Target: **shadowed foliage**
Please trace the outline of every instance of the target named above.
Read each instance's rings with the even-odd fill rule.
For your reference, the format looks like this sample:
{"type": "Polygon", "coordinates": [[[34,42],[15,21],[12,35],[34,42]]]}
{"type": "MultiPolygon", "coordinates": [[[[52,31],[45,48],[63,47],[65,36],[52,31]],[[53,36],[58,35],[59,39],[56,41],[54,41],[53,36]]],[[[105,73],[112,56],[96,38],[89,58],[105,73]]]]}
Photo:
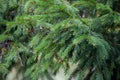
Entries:
{"type": "Polygon", "coordinates": [[[120,0],[0,0],[0,61],[1,61],[0,65],[0,69],[1,75],[4,80],[7,74],[12,67],[16,65],[20,66],[23,72],[24,80],[36,80],[45,77],[49,80],[53,79],[51,75],[55,75],[61,67],[63,70],[64,68],[65,74],[69,74],[67,79],[70,80],[74,77],[78,80],[119,80],[120,78],[120,50],[120,0]],[[77,64],[75,69],[71,72],[70,68],[73,64],[77,64]]]}

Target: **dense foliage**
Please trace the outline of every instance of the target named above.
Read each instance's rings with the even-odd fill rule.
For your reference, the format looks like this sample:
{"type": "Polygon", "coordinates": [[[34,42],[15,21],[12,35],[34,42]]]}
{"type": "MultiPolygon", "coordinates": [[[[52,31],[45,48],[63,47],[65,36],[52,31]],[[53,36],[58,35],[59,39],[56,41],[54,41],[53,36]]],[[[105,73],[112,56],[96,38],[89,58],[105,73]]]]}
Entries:
{"type": "Polygon", "coordinates": [[[120,78],[120,39],[120,0],[0,0],[0,61],[1,61],[0,65],[1,77],[13,67],[11,66],[18,65],[22,67],[24,72],[24,80],[36,80],[40,77],[46,76],[50,80],[50,73],[55,75],[60,68],[63,68],[66,74],[70,74],[69,75],[68,79],[71,80],[75,75],[78,80],[119,80],[120,78]],[[72,71],[70,73],[70,67],[75,63],[77,67],[72,71]]]}

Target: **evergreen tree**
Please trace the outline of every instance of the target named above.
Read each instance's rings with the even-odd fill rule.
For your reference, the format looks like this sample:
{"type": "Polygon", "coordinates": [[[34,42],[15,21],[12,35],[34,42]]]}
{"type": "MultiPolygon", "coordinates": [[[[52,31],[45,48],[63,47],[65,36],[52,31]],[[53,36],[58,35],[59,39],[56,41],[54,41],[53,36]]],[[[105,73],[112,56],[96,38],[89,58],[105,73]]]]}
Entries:
{"type": "Polygon", "coordinates": [[[24,79],[29,80],[36,80],[40,77],[41,78],[44,76],[48,78],[48,80],[52,79],[50,73],[55,75],[60,68],[63,68],[66,74],[70,73],[69,74],[68,80],[71,80],[75,75],[78,80],[119,80],[120,78],[119,73],[120,75],[120,67],[119,69],[120,63],[120,35],[119,37],[120,31],[120,12],[119,8],[120,4],[119,0],[0,0],[0,57],[0,62],[1,60],[0,67],[1,75],[6,74],[11,67],[15,65],[18,65],[23,68],[24,74],[24,79]],[[70,67],[74,64],[77,66],[74,70],[70,72],[70,67]]]}

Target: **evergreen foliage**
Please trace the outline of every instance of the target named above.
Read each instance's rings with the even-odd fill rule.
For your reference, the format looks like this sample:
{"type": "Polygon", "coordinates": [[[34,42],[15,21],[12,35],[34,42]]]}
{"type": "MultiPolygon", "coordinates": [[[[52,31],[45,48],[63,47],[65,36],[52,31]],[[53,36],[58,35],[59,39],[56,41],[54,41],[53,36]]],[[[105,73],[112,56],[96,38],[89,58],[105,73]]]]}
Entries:
{"type": "Polygon", "coordinates": [[[1,75],[6,74],[13,65],[18,65],[24,68],[24,80],[36,80],[40,77],[41,78],[44,76],[48,78],[48,80],[52,79],[50,73],[55,75],[60,68],[63,68],[66,74],[69,74],[68,80],[71,80],[75,75],[78,80],[120,80],[120,67],[119,69],[120,63],[120,24],[120,13],[119,9],[120,1],[118,0],[0,0],[0,57],[1,61],[0,65],[0,69],[1,75]],[[69,72],[71,65],[69,64],[77,64],[77,68],[70,73],[69,72]]]}

